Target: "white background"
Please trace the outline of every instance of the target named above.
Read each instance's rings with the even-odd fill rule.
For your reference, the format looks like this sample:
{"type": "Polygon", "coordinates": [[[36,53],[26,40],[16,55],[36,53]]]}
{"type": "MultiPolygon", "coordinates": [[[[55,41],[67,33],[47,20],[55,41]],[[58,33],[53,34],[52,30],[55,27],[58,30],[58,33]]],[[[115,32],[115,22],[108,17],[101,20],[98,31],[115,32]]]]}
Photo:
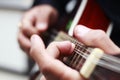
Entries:
{"type": "Polygon", "coordinates": [[[33,0],[10,0],[8,3],[8,0],[0,0],[0,80],[2,79],[3,80],[27,80],[27,77],[26,76],[16,75],[18,74],[13,74],[9,72],[2,70],[1,67],[4,68],[14,70],[19,72],[23,72],[27,70],[28,66],[27,65],[27,57],[22,51],[19,47],[18,45],[17,38],[18,27],[17,25],[25,11],[21,11],[27,9],[29,9],[31,7],[33,0]]]}

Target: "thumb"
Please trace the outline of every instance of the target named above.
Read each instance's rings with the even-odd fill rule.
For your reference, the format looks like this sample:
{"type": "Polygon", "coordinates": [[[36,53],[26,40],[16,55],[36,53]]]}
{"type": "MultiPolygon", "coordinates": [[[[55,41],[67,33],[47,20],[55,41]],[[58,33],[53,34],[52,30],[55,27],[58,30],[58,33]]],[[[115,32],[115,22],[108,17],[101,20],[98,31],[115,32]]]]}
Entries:
{"type": "Polygon", "coordinates": [[[74,34],[77,39],[85,44],[89,46],[92,46],[97,47],[105,51],[105,53],[114,54],[120,53],[120,51],[119,47],[116,46],[112,41],[106,34],[105,32],[99,29],[95,30],[88,28],[82,25],[78,25],[78,27],[77,25],[74,31],[74,34]]]}

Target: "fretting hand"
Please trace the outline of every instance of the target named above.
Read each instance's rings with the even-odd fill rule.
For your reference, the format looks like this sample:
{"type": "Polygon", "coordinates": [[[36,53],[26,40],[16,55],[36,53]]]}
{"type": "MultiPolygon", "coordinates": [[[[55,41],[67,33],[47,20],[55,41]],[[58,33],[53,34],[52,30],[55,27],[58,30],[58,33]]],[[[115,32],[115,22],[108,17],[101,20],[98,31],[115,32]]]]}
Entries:
{"type": "MultiPolygon", "coordinates": [[[[75,46],[71,42],[67,41],[59,42],[54,42],[50,44],[46,49],[45,46],[42,40],[39,36],[35,35],[34,34],[31,38],[31,45],[32,45],[30,49],[30,54],[32,58],[36,61],[39,66],[41,71],[43,74],[43,75],[40,80],[83,80],[83,79],[77,71],[69,67],[62,63],[61,59],[65,56],[73,54],[70,52],[72,52],[75,46]]],[[[116,53],[120,53],[120,49],[115,45],[103,31],[99,30],[93,30],[80,25],[76,27],[74,31],[74,34],[77,39],[87,45],[97,47],[102,49],[107,53],[113,54],[116,53]]]]}

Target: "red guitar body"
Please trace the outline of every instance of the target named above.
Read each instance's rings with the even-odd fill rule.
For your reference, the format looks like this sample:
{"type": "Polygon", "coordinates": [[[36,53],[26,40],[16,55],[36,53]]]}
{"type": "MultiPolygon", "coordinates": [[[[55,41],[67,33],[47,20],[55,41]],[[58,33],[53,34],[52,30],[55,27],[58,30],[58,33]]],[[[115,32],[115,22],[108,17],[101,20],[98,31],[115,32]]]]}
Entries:
{"type": "Polygon", "coordinates": [[[105,31],[107,31],[107,29],[110,23],[110,21],[106,15],[105,14],[103,10],[104,9],[101,9],[100,5],[95,1],[97,0],[88,0],[87,3],[86,8],[85,6],[84,12],[83,12],[81,17],[78,23],[79,24],[81,24],[93,29],[101,29],[105,31]]]}

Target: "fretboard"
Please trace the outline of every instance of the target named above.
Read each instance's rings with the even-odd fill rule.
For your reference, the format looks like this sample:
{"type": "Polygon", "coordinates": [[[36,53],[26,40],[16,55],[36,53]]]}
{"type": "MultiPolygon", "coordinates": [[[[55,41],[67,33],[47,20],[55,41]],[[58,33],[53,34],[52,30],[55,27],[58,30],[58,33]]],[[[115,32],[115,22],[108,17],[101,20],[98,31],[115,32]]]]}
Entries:
{"type": "Polygon", "coordinates": [[[75,44],[75,48],[73,52],[73,54],[68,57],[67,56],[64,60],[65,64],[66,64],[71,67],[79,71],[84,63],[88,56],[91,52],[93,48],[89,47],[78,41],[72,37],[67,35],[67,34],[63,32],[59,32],[56,38],[54,39],[58,41],[63,41],[67,40],[70,41],[75,44]]]}
{"type": "MultiPolygon", "coordinates": [[[[82,43],[78,41],[74,38],[70,36],[63,32],[59,32],[56,38],[55,39],[55,40],[60,41],[66,41],[64,40],[70,41],[75,44],[75,48],[72,55],[71,55],[67,57],[65,57],[64,62],[64,63],[73,68],[79,71],[83,70],[83,66],[85,66],[89,67],[89,71],[91,67],[92,68],[94,69],[93,66],[94,64],[94,67],[97,65],[110,70],[115,72],[120,73],[120,68],[119,70],[120,64],[120,59],[111,55],[105,54],[104,53],[101,49],[99,52],[99,48],[96,52],[95,50],[94,52],[95,48],[87,46],[82,43]],[[92,67],[87,65],[89,65],[89,62],[91,66],[92,64],[92,67]],[[88,61],[88,63],[86,66],[86,62],[88,61]],[[92,56],[90,55],[93,54],[92,56]]],[[[87,78],[90,76],[85,77],[87,78]]],[[[86,72],[85,74],[87,74],[86,72]]]]}

